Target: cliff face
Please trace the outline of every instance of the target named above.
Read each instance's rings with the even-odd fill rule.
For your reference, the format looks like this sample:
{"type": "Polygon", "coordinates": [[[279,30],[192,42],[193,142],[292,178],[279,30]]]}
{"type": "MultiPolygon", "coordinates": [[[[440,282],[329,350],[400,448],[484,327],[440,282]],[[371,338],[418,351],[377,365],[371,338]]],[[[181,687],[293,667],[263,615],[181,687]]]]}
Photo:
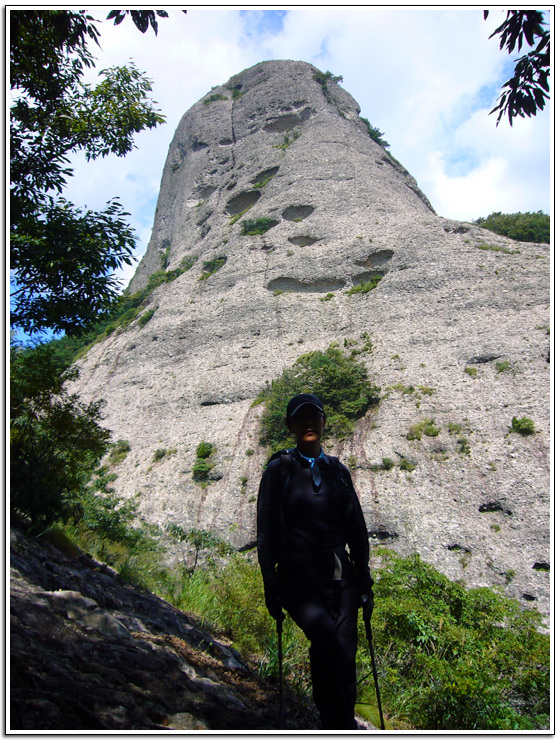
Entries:
{"type": "Polygon", "coordinates": [[[260,389],[305,352],[326,349],[333,341],[361,348],[369,337],[371,348],[360,356],[383,397],[380,406],[358,422],[354,436],[329,448],[352,467],[373,544],[384,543],[403,554],[415,551],[449,576],[471,585],[498,585],[527,604],[548,611],[549,519],[549,340],[549,247],[515,242],[476,227],[438,217],[410,174],[367,134],[354,98],[307,63],[282,61],[259,64],[212,91],[185,114],[172,141],[163,175],[151,242],[131,284],[132,291],[144,288],[153,272],[194,266],[152,292],[143,317],[93,347],[82,361],[76,388],[84,399],[107,399],[105,426],[130,443],[131,453],[115,468],[117,493],[138,498],[142,515],[152,522],[218,530],[240,548],[255,541],[256,493],[266,453],[257,443],[261,406],[251,406],[260,389]],[[192,478],[196,447],[203,439],[217,446],[211,484],[202,489],[192,478]],[[526,437],[510,431],[513,417],[532,419],[537,433],[526,437]],[[370,293],[348,295],[348,289],[376,274],[383,278],[370,293]],[[432,418],[438,436],[411,434],[411,427],[432,418]],[[382,458],[391,458],[396,466],[380,472],[382,458]],[[409,472],[398,467],[403,458],[417,465],[409,472]]]}

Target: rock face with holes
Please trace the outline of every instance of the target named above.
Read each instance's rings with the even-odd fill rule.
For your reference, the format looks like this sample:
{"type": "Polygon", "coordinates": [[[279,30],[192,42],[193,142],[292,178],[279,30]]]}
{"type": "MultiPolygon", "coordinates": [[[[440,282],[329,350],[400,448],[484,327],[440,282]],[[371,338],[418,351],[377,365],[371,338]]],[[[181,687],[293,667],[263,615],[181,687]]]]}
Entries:
{"type": "Polygon", "coordinates": [[[94,346],[80,363],[81,375],[75,386],[86,400],[106,398],[106,425],[131,445],[127,458],[114,467],[116,493],[137,498],[142,516],[163,526],[170,522],[219,531],[240,548],[254,543],[257,486],[267,454],[258,442],[261,407],[252,404],[260,390],[305,352],[326,349],[333,341],[358,352],[380,392],[381,403],[360,420],[353,436],[328,448],[351,466],[374,546],[385,543],[403,554],[415,551],[452,578],[473,585],[497,586],[527,605],[548,611],[549,517],[549,246],[514,242],[474,226],[438,217],[410,174],[389,153],[371,139],[353,97],[305,62],[273,61],[246,70],[205,96],[185,114],[169,147],[150,245],[130,286],[133,291],[145,288],[154,272],[180,275],[148,294],[144,316],[94,346]],[[203,440],[215,445],[209,484],[203,487],[193,479],[197,445],[203,440]],[[532,420],[535,434],[524,435],[512,431],[514,418],[532,420]],[[370,282],[374,290],[350,293],[351,288],[370,282]]]}

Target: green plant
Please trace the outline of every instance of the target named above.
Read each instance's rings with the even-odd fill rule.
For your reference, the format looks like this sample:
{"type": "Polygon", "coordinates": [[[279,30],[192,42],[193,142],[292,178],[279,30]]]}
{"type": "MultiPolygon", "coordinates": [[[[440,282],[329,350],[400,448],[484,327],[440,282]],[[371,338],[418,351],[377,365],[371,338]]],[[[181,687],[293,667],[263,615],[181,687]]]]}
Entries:
{"type": "Polygon", "coordinates": [[[511,250],[505,247],[496,246],[487,244],[475,244],[475,247],[481,250],[486,251],[494,251],[503,253],[508,254],[520,254],[519,250],[511,250]]]}
{"type": "Polygon", "coordinates": [[[119,463],[126,458],[131,449],[130,444],[127,440],[117,440],[117,442],[111,444],[111,449],[108,460],[111,465],[115,465],[119,463]]]}
{"type": "Polygon", "coordinates": [[[477,368],[467,366],[466,368],[465,366],[465,373],[472,377],[476,377],[477,373],[477,368]]]}
{"type": "Polygon", "coordinates": [[[249,448],[250,449],[247,449],[245,453],[248,458],[254,454],[254,450],[249,448]]]}
{"type": "Polygon", "coordinates": [[[319,298],[320,301],[325,302],[332,300],[335,297],[333,293],[331,292],[330,292],[326,294],[326,295],[319,298]]]}
{"type": "Polygon", "coordinates": [[[399,465],[399,469],[400,469],[406,472],[410,472],[414,471],[417,466],[414,462],[403,456],[400,460],[399,465]]]}
{"type": "Polygon", "coordinates": [[[335,84],[338,84],[343,81],[343,76],[336,76],[328,70],[324,73],[317,70],[313,75],[313,79],[321,85],[322,91],[328,103],[334,103],[334,102],[329,90],[328,83],[331,82],[335,84]]]}
{"type": "Polygon", "coordinates": [[[260,235],[265,233],[272,228],[277,225],[277,221],[270,218],[261,218],[257,219],[243,220],[241,224],[241,231],[242,235],[260,235]]]}
{"type": "Polygon", "coordinates": [[[361,294],[365,294],[376,288],[379,283],[382,279],[383,275],[376,274],[371,276],[367,281],[354,286],[347,291],[347,295],[361,294]]]}
{"type": "Polygon", "coordinates": [[[158,307],[156,305],[156,307],[147,311],[139,317],[138,321],[138,325],[141,327],[145,326],[148,323],[155,313],[158,307]]]}
{"type": "Polygon", "coordinates": [[[486,217],[481,217],[472,222],[476,225],[512,239],[523,242],[550,243],[550,216],[539,211],[534,212],[507,214],[495,212],[486,217]]]}
{"type": "Polygon", "coordinates": [[[227,260],[227,255],[221,255],[214,258],[203,263],[203,272],[199,279],[200,280],[205,280],[215,273],[226,264],[227,260]]]}
{"type": "Polygon", "coordinates": [[[213,444],[208,442],[200,442],[196,449],[196,457],[201,459],[205,459],[210,457],[215,448],[213,444]]]}
{"type": "Polygon", "coordinates": [[[391,146],[382,138],[385,134],[381,132],[379,128],[373,127],[368,119],[360,116],[360,119],[366,126],[368,134],[370,138],[384,148],[387,149],[391,146]]]}
{"type": "Polygon", "coordinates": [[[491,526],[490,524],[490,529],[495,532],[499,532],[501,529],[501,527],[500,526],[496,524],[492,524],[491,526]]]}
{"type": "Polygon", "coordinates": [[[466,438],[461,437],[457,441],[457,446],[459,454],[471,455],[471,449],[466,438]]]}
{"type": "Polygon", "coordinates": [[[450,434],[458,434],[462,431],[463,425],[459,423],[458,423],[453,422],[448,424],[448,430],[450,434]]]}
{"type": "Polygon", "coordinates": [[[227,100],[229,99],[225,96],[221,94],[215,93],[204,99],[204,105],[207,105],[213,102],[219,101],[222,100],[227,100]]]}
{"type": "Polygon", "coordinates": [[[110,432],[100,426],[102,402],[84,404],[76,394],[68,393],[67,383],[79,376],[76,369],[61,369],[61,364],[54,351],[49,345],[41,345],[29,351],[12,344],[10,351],[10,511],[13,517],[24,516],[32,525],[43,526],[59,521],[68,521],[74,514],[79,498],[86,495],[86,490],[102,457],[109,448],[110,432]]]}
{"type": "Polygon", "coordinates": [[[510,370],[512,366],[508,359],[503,361],[499,362],[496,363],[496,369],[498,374],[502,372],[505,372],[510,370]]]}
{"type": "Polygon", "coordinates": [[[434,419],[426,419],[413,425],[412,425],[409,431],[406,435],[406,438],[410,440],[420,440],[423,434],[432,437],[438,436],[440,432],[440,428],[436,427],[434,419]]]}
{"type": "Polygon", "coordinates": [[[284,135],[283,139],[283,143],[275,146],[275,148],[278,148],[284,151],[293,143],[298,139],[300,135],[300,131],[295,131],[290,139],[289,133],[284,135]]]}
{"type": "Polygon", "coordinates": [[[379,401],[374,394],[380,390],[373,386],[369,380],[365,366],[354,358],[348,356],[334,343],[325,352],[315,351],[302,355],[291,368],[287,368],[278,379],[272,381],[257,397],[257,402],[265,402],[265,410],[261,418],[260,443],[264,445],[270,445],[274,452],[290,445],[291,437],[284,424],[285,410],[288,400],[294,395],[301,392],[310,392],[316,394],[323,402],[327,418],[326,437],[344,438],[352,432],[355,420],[364,415],[368,409],[379,401]]]}
{"type": "Polygon", "coordinates": [[[196,482],[203,482],[208,480],[210,472],[215,465],[216,464],[205,459],[198,458],[195,463],[192,470],[193,478],[196,482]]]}
{"type": "Polygon", "coordinates": [[[527,436],[531,435],[535,433],[535,425],[533,421],[526,417],[523,417],[519,419],[513,416],[512,421],[511,431],[522,435],[527,436]]]}

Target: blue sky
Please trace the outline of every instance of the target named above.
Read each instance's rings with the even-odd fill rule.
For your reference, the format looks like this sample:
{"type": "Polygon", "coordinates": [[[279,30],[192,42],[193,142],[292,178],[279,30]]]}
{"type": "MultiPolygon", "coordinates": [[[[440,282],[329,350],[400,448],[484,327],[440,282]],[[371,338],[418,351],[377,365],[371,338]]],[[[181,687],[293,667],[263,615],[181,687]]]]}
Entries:
{"type": "MultiPolygon", "coordinates": [[[[98,6],[89,10],[100,22],[102,52],[98,53],[97,70],[132,59],[154,82],[153,96],[168,121],[165,125],[137,137],[137,149],[123,160],[113,157],[87,165],[81,156],[74,161],[76,175],[66,195],[78,205],[100,209],[110,197],[119,195],[139,236],[138,255],[143,254],[149,240],[162,171],[169,145],[182,114],[213,87],[251,65],[269,59],[298,59],[343,76],[342,86],[353,95],[371,124],[384,132],[392,154],[410,171],[440,216],[468,221],[495,211],[550,211],[550,109],[531,119],[517,119],[512,129],[506,121],[496,128],[495,117],[488,114],[513,66],[513,59],[499,49],[499,40],[487,38],[506,16],[503,9],[492,7],[488,21],[483,20],[482,8],[467,6],[302,6],[283,8],[189,7],[186,16],[178,7],[168,8],[170,18],[160,20],[158,37],[140,34],[128,19],[116,28],[105,19],[109,8],[98,6]]],[[[122,278],[126,283],[132,274],[130,269],[122,278]]]]}

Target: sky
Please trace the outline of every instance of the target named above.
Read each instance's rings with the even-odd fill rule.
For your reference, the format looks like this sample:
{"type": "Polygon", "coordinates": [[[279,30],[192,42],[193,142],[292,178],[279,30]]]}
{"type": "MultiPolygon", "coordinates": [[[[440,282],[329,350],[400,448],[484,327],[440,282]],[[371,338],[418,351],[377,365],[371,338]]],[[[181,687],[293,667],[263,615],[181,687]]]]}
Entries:
{"type": "MultiPolygon", "coordinates": [[[[167,8],[170,18],[160,19],[157,38],[150,29],[142,35],[128,18],[116,27],[106,19],[109,8],[94,6],[88,12],[100,21],[101,49],[96,49],[97,71],[132,60],[153,82],[152,96],[166,119],[166,124],[136,136],[137,149],[123,159],[113,156],[87,164],[81,155],[73,160],[75,174],[65,195],[77,205],[101,210],[109,199],[118,195],[138,236],[137,256],[143,255],[149,241],[163,168],[171,140],[182,115],[214,86],[224,83],[233,75],[260,62],[272,59],[303,60],[343,78],[341,84],[361,106],[361,115],[383,132],[392,154],[409,170],[440,216],[466,222],[499,210],[506,213],[542,210],[550,214],[550,106],[532,119],[516,119],[512,128],[505,119],[496,128],[496,114],[490,115],[502,84],[510,77],[517,54],[509,55],[490,34],[505,18],[505,11],[494,6],[485,22],[482,7],[464,6],[299,6],[277,7],[187,6],[187,15],[177,6],[167,8]]],[[[133,267],[122,272],[123,287],[133,274],[133,267]]]]}

